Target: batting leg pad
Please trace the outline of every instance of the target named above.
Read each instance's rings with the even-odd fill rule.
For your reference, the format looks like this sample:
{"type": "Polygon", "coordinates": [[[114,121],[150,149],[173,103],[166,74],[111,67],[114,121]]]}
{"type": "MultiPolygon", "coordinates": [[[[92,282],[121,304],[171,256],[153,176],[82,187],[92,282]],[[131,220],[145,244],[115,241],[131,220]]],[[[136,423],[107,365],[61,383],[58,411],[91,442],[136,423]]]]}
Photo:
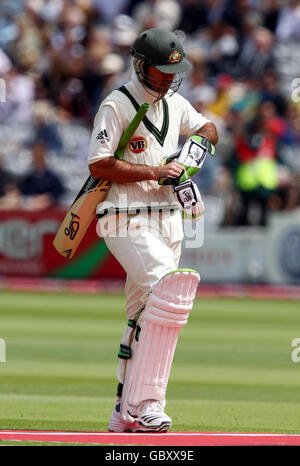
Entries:
{"type": "Polygon", "coordinates": [[[154,288],[149,298],[138,322],[140,329],[139,337],[134,340],[132,347],[132,354],[127,363],[126,373],[122,399],[122,416],[126,419],[129,412],[135,416],[135,409],[142,401],[150,399],[158,400],[165,404],[165,395],[171,367],[180,329],[187,323],[189,313],[192,308],[195,295],[200,278],[198,272],[188,269],[178,269],[164,276],[154,288]]]}

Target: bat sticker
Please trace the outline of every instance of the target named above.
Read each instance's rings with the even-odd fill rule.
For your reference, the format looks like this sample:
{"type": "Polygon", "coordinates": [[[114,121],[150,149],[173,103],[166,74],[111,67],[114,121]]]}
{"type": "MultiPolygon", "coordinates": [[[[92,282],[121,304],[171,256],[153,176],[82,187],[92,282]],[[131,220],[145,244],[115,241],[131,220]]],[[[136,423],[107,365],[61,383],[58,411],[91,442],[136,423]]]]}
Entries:
{"type": "Polygon", "coordinates": [[[72,218],[70,222],[68,227],[64,230],[66,236],[70,236],[70,240],[74,240],[75,237],[78,231],[80,226],[79,221],[74,220],[75,218],[79,220],[80,220],[80,217],[77,215],[73,213],[71,213],[72,218]]]}
{"type": "MultiPolygon", "coordinates": [[[[112,183],[107,180],[94,178],[90,175],[79,192],[62,222],[58,230],[54,239],[53,244],[57,251],[67,259],[71,259],[76,251],[84,235],[96,214],[97,206],[104,201],[110,188],[112,183]]],[[[114,155],[117,159],[122,159],[126,148],[134,133],[143,119],[150,106],[150,103],[143,103],[139,109],[131,122],[120,138],[119,144],[114,155]]],[[[98,135],[98,139],[102,142],[108,140],[108,134],[106,129],[102,129],[98,135]]]]}

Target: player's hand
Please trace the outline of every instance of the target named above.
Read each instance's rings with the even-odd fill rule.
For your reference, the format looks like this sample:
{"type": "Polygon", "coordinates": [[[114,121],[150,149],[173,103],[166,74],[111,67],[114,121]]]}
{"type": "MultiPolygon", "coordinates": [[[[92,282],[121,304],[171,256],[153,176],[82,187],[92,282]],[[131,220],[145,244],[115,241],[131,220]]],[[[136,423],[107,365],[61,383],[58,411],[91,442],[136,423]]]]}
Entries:
{"type": "Polygon", "coordinates": [[[174,161],[171,162],[166,164],[158,167],[156,167],[156,178],[154,178],[158,181],[161,179],[171,179],[175,182],[171,184],[177,184],[178,181],[181,176],[184,172],[184,167],[174,161]]]}

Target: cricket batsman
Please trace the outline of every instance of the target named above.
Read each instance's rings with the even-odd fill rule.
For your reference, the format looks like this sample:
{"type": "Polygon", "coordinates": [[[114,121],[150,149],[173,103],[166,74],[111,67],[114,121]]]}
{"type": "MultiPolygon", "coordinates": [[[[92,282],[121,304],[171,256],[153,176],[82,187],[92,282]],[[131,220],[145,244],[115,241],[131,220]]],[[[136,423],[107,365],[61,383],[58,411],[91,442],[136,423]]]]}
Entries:
{"type": "Polygon", "coordinates": [[[117,373],[118,385],[116,404],[110,419],[108,430],[116,432],[166,432],[172,424],[171,418],[165,413],[167,384],[180,329],[186,324],[200,278],[199,273],[193,270],[178,268],[183,237],[182,211],[195,215],[203,214],[204,210],[199,190],[191,178],[201,167],[207,154],[213,155],[218,138],[215,125],[195,110],[187,100],[176,93],[182,81],[184,73],[193,68],[185,56],[182,41],[177,34],[161,28],[151,28],[141,33],[134,42],[130,50],[133,60],[134,72],[130,82],[110,93],[101,104],[95,119],[89,150],[89,167],[92,177],[105,179],[113,182],[106,201],[98,206],[98,234],[104,238],[108,248],[126,271],[127,277],[125,286],[127,323],[120,347],[117,373]],[[126,148],[122,161],[114,157],[121,135],[133,119],[138,109],[145,102],[150,104],[149,109],[126,148]],[[182,149],[178,151],[179,135],[187,137],[182,149]]]}

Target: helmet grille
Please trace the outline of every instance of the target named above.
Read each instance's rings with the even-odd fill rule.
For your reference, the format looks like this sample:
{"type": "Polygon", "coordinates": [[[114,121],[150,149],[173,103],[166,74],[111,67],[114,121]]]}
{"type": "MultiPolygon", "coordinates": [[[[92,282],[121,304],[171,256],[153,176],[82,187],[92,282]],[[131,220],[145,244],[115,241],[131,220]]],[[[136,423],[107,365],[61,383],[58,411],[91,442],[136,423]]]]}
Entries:
{"type": "Polygon", "coordinates": [[[185,74],[182,72],[174,74],[173,80],[170,85],[165,82],[152,77],[147,73],[148,67],[146,63],[142,60],[136,57],[133,62],[134,69],[137,75],[139,80],[145,89],[153,96],[157,97],[157,101],[158,100],[164,97],[171,97],[179,88],[185,74]]]}

